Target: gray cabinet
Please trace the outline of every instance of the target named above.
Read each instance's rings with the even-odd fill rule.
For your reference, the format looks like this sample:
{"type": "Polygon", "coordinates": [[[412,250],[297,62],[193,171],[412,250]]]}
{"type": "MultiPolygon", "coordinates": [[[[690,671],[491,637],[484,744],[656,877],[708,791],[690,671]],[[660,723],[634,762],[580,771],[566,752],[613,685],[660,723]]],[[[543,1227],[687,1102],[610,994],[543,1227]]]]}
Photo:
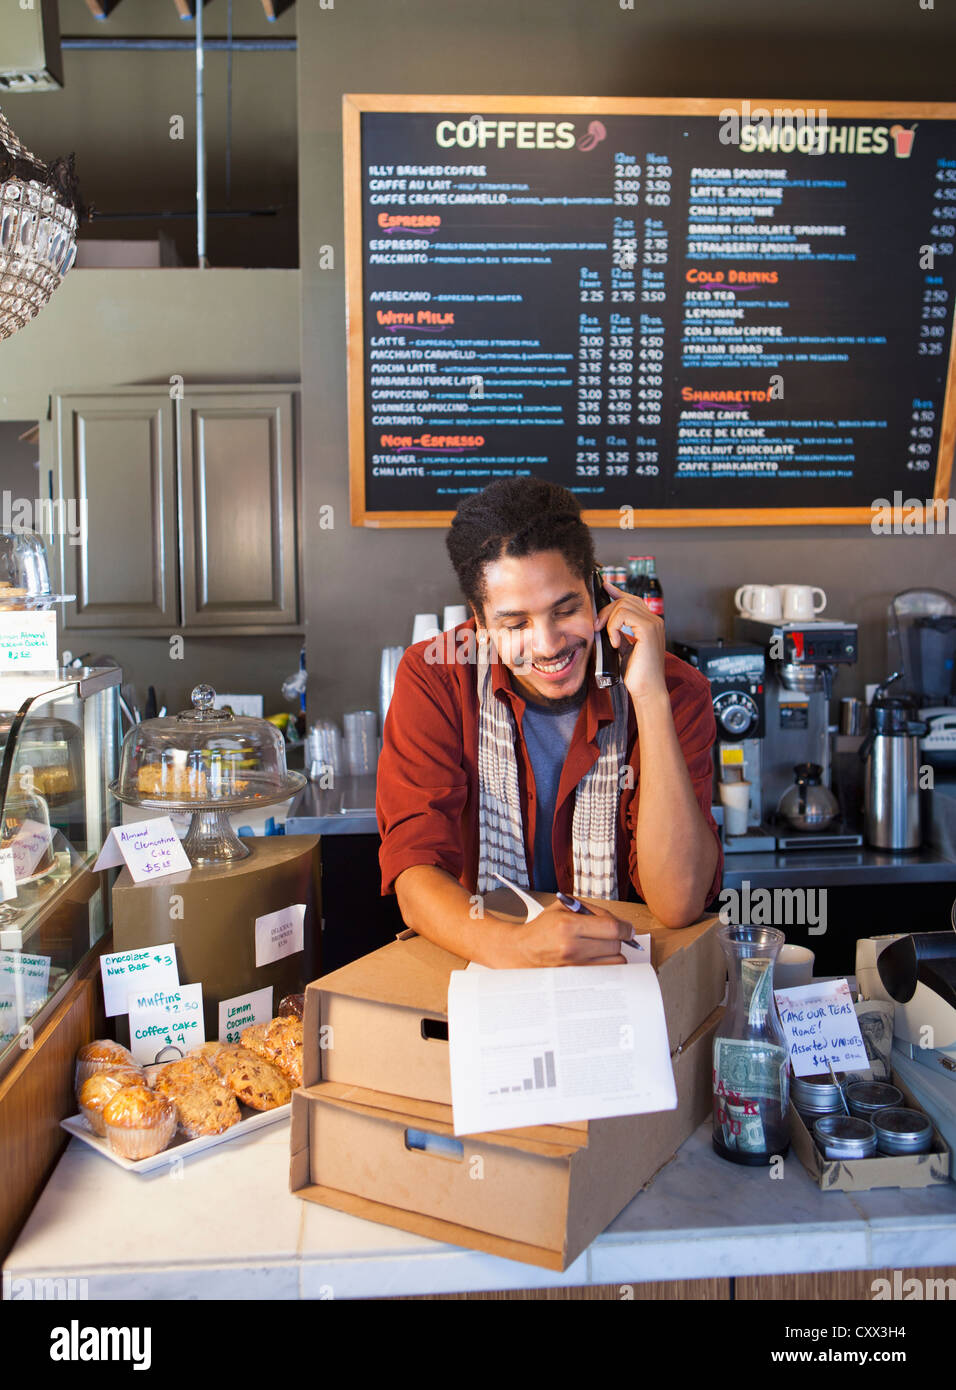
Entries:
{"type": "Polygon", "coordinates": [[[299,556],[297,493],[296,392],[292,386],[233,386],[190,388],[187,383],[182,399],[171,400],[168,388],[123,388],[96,395],[60,395],[54,398],[60,495],[85,504],[88,522],[82,545],[63,545],[64,577],[77,602],[66,609],[64,629],[110,628],[130,632],[283,633],[299,631],[299,556]]]}
{"type": "Polygon", "coordinates": [[[188,394],[181,403],[181,534],[183,623],[187,627],[242,626],[250,623],[276,625],[295,623],[297,614],[295,507],[292,399],[289,393],[261,393],[230,396],[188,394]]]}
{"type": "Polygon", "coordinates": [[[112,628],[167,629],[178,622],[175,433],[174,405],[166,391],[117,395],[59,396],[54,401],[59,455],[59,496],[77,501],[85,521],[79,545],[66,537],[63,542],[63,573],[67,590],[78,597],[65,611],[66,629],[112,628]]]}

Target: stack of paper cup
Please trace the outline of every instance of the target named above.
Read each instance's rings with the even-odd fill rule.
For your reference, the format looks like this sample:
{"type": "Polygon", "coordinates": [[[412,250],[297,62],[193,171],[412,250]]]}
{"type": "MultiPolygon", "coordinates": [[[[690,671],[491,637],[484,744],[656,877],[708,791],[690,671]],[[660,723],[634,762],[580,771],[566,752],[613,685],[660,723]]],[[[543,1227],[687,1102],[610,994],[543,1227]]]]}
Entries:
{"type": "Polygon", "coordinates": [[[468,620],[469,614],[468,608],[464,605],[448,605],[444,607],[442,625],[443,631],[446,631],[468,620]]]}
{"type": "Polygon", "coordinates": [[[421,613],[415,615],[412,639],[412,645],[421,641],[430,639],[439,634],[438,613],[421,613]]]}
{"type": "Polygon", "coordinates": [[[319,721],[308,729],[306,744],[306,764],[311,780],[318,780],[324,775],[339,775],[345,772],[345,763],[341,733],[337,725],[329,721],[319,721]]]}
{"type": "Polygon", "coordinates": [[[751,783],[742,780],[730,782],[720,781],[719,786],[720,799],[724,809],[724,823],[726,836],[744,836],[747,831],[751,783]]]}
{"type": "Polygon", "coordinates": [[[375,710],[362,710],[346,713],[344,717],[345,731],[345,745],[348,770],[351,775],[364,775],[375,771],[378,753],[377,716],[375,710]]]}
{"type": "Polygon", "coordinates": [[[379,687],[379,704],[380,726],[384,732],[385,720],[392,697],[397,669],[404,651],[404,647],[398,646],[383,647],[381,659],[379,687]]]}

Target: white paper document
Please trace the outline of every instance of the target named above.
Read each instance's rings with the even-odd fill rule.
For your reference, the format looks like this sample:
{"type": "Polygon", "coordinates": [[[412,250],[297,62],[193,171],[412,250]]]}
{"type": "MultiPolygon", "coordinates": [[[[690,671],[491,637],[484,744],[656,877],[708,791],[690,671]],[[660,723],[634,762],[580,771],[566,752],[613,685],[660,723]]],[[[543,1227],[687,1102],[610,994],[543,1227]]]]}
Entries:
{"type": "Polygon", "coordinates": [[[459,1135],[620,1115],[649,1113],[676,1108],[677,1099],[660,988],[654,968],[647,964],[635,967],[607,966],[514,970],[470,969],[452,972],[447,996],[454,1132],[459,1135]]]}

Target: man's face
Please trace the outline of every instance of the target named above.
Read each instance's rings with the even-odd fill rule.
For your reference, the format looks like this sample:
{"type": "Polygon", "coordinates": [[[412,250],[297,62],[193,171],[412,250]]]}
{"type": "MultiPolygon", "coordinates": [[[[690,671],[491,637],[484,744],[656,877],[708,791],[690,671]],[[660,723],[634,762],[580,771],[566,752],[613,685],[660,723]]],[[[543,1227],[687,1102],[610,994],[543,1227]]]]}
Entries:
{"type": "Polygon", "coordinates": [[[563,701],[579,693],[586,679],[595,636],[592,600],[588,584],[572,573],[560,551],[543,551],[523,558],[503,557],[484,567],[485,590],[484,625],[488,628],[501,661],[508,668],[520,690],[535,702],[563,701]]]}

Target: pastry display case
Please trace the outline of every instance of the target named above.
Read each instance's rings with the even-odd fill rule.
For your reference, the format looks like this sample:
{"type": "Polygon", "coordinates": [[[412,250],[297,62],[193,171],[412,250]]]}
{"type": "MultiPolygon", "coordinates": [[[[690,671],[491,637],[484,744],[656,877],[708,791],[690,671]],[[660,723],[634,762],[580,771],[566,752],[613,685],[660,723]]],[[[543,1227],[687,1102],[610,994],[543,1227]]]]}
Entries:
{"type": "Polygon", "coordinates": [[[117,766],[120,746],[118,693],[121,674],[118,668],[62,671],[59,675],[21,675],[0,677],[0,807],[0,1076],[17,1060],[25,1030],[38,1028],[60,991],[110,925],[109,902],[104,876],[91,868],[119,812],[108,788],[117,766]]]}
{"type": "Polygon", "coordinates": [[[183,843],[191,863],[197,867],[227,863],[248,857],[250,851],[233,830],[228,817],[234,812],[287,800],[305,785],[304,775],[287,771],[285,742],[279,729],[263,719],[239,716],[214,706],[215,692],[209,685],[198,685],[192,692],[193,707],[174,716],[144,721],[129,730],[122,747],[119,774],[111,789],[118,801],[152,810],[192,813],[192,819],[183,843]]]}

